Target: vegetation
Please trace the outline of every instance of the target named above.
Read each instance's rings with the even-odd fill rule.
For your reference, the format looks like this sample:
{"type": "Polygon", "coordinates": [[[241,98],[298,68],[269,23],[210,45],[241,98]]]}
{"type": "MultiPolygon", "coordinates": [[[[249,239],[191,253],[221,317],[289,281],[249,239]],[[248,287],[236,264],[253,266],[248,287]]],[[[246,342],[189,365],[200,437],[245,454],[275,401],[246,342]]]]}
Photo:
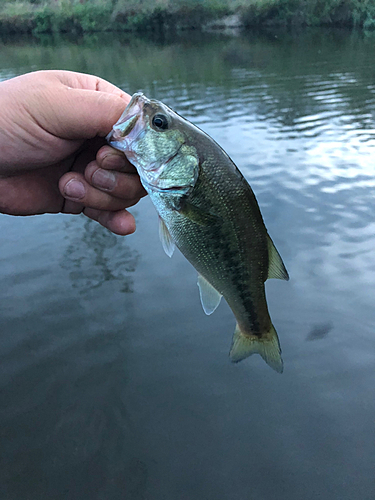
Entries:
{"type": "Polygon", "coordinates": [[[241,12],[243,24],[246,26],[267,25],[310,26],[328,25],[346,27],[360,27],[368,30],[375,29],[375,4],[374,0],[254,0],[247,6],[243,6],[241,12]]]}
{"type": "Polygon", "coordinates": [[[231,14],[236,15],[238,25],[248,26],[268,26],[272,25],[301,26],[332,25],[375,29],[375,0],[153,0],[0,0],[0,34],[15,33],[89,32],[104,31],[170,31],[205,27],[210,22],[221,19],[231,14]]]}
{"type": "Polygon", "coordinates": [[[187,29],[199,27],[210,21],[224,16],[230,12],[229,0],[145,0],[31,0],[27,1],[15,0],[0,0],[0,33],[25,32],[41,33],[62,32],[68,32],[123,31],[138,31],[168,29],[187,29]]]}

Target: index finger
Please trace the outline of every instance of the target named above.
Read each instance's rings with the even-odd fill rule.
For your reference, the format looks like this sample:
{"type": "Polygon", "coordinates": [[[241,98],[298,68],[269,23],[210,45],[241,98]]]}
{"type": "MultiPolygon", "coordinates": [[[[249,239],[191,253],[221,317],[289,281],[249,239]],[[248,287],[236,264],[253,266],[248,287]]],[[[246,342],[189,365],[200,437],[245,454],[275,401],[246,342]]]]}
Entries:
{"type": "Polygon", "coordinates": [[[116,95],[124,99],[126,103],[130,100],[130,96],[119,88],[111,83],[95,75],[62,70],[48,70],[44,72],[54,76],[55,76],[65,85],[77,89],[82,89],[91,90],[109,93],[116,95]]]}
{"type": "Polygon", "coordinates": [[[104,137],[108,134],[115,122],[119,119],[130,99],[129,95],[108,82],[92,75],[61,71],[48,72],[33,78],[33,83],[36,89],[34,98],[28,106],[32,108],[32,114],[40,127],[61,139],[74,140],[90,139],[97,136],[104,137]],[[38,78],[43,80],[44,85],[38,85],[38,78]],[[40,102],[44,102],[41,110],[40,102]]]}

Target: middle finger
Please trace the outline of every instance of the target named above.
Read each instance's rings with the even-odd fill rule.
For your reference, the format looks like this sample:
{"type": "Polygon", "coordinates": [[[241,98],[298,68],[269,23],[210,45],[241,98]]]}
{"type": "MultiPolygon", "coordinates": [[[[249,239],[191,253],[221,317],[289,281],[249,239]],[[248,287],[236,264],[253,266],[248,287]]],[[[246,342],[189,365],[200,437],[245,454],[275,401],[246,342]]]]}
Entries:
{"type": "Polygon", "coordinates": [[[87,181],[93,186],[110,194],[115,197],[123,200],[141,198],[147,194],[140,181],[139,175],[135,172],[134,173],[120,172],[116,170],[101,168],[96,161],[88,163],[84,174],[87,181]]]}

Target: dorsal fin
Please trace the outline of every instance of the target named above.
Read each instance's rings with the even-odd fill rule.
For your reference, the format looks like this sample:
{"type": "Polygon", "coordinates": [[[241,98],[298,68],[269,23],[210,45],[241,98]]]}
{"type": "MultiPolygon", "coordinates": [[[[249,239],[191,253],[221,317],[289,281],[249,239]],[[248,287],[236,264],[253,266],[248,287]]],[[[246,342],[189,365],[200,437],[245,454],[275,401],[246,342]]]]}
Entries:
{"type": "Polygon", "coordinates": [[[268,251],[269,259],[268,274],[267,279],[273,278],[285,280],[289,281],[289,276],[281,257],[269,235],[267,233],[268,251]]]}

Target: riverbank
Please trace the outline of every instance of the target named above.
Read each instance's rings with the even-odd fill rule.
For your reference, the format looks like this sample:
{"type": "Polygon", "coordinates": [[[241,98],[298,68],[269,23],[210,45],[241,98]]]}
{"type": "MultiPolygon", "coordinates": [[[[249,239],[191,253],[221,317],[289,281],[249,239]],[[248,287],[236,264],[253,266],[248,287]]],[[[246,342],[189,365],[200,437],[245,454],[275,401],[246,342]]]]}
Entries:
{"type": "Polygon", "coordinates": [[[328,26],[337,27],[360,28],[366,30],[375,30],[375,4],[373,0],[255,0],[250,5],[241,9],[241,20],[244,26],[284,25],[285,26],[328,26]]]}
{"type": "Polygon", "coordinates": [[[22,1],[16,0],[10,1],[0,0],[0,34],[21,33],[42,33],[65,32],[81,33],[105,31],[169,31],[193,29],[247,28],[271,26],[285,26],[289,27],[308,26],[328,26],[370,29],[375,29],[375,6],[373,0],[254,0],[250,4],[242,0],[184,0],[176,1],[166,0],[137,2],[133,0],[48,0],[44,2],[38,0],[22,1]]]}

